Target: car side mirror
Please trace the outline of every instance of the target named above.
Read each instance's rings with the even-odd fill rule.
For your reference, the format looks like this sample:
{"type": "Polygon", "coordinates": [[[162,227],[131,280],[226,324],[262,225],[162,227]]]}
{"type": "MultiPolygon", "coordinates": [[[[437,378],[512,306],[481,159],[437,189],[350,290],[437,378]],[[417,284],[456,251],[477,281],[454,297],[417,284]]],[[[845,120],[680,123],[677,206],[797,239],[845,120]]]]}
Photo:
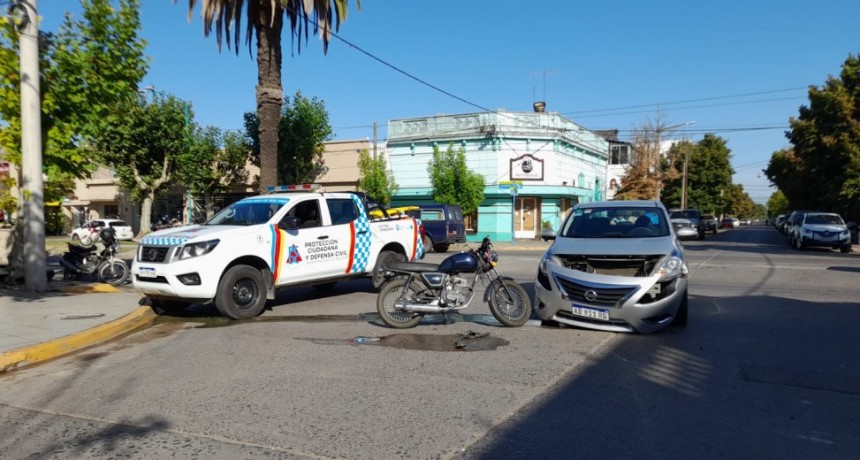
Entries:
{"type": "Polygon", "coordinates": [[[296,217],[292,216],[286,216],[279,222],[278,227],[283,230],[294,230],[298,228],[300,224],[300,219],[296,217]]]}

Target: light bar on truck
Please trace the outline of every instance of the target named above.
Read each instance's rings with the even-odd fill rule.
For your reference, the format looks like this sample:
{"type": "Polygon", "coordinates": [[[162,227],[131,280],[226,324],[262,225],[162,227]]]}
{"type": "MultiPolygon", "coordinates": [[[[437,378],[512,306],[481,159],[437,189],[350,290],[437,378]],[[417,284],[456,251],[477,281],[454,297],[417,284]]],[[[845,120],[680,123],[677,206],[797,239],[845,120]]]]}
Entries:
{"type": "Polygon", "coordinates": [[[320,184],[297,184],[293,185],[289,185],[267,186],[267,192],[270,193],[300,192],[308,192],[315,191],[320,189],[320,184]]]}

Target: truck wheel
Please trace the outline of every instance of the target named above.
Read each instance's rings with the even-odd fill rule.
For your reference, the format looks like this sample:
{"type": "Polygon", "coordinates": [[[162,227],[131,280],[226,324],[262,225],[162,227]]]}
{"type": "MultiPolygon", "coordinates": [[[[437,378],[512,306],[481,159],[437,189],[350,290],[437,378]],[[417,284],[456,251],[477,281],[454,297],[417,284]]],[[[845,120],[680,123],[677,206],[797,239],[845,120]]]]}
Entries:
{"type": "Polygon", "coordinates": [[[423,244],[427,253],[433,252],[434,248],[433,243],[431,237],[427,236],[425,236],[423,240],[423,244]]]}
{"type": "Polygon", "coordinates": [[[404,262],[406,258],[402,254],[392,251],[382,251],[378,256],[372,276],[373,288],[379,288],[383,284],[386,278],[385,272],[386,272],[385,266],[391,262],[404,262]]]}
{"type": "Polygon", "coordinates": [[[438,244],[433,247],[434,251],[439,253],[443,253],[447,252],[449,248],[449,244],[438,244]]]}
{"type": "Polygon", "coordinates": [[[216,307],[221,314],[230,318],[238,320],[254,318],[260,314],[265,306],[266,300],[266,284],[261,271],[253,267],[245,265],[238,265],[231,268],[225,273],[220,282],[216,294],[215,303],[216,307]]]}

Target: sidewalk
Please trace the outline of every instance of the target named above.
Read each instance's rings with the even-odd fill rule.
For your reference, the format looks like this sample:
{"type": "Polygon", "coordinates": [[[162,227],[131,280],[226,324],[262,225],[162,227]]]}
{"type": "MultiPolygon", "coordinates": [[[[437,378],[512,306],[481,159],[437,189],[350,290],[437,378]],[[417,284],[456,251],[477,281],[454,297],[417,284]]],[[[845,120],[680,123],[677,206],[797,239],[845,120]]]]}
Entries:
{"type": "Polygon", "coordinates": [[[49,291],[42,293],[27,292],[17,287],[0,289],[0,374],[21,367],[52,359],[105,342],[119,336],[147,326],[153,321],[154,315],[149,307],[139,305],[140,295],[127,285],[119,288],[99,283],[53,282],[49,283],[49,291]]]}

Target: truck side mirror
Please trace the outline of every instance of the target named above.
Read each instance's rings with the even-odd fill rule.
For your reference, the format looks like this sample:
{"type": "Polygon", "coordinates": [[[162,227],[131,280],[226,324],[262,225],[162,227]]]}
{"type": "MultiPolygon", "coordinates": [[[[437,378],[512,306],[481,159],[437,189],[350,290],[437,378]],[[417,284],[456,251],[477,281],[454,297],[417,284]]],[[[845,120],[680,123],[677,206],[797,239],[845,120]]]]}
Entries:
{"type": "Polygon", "coordinates": [[[283,230],[294,230],[298,228],[300,224],[300,219],[296,217],[292,216],[287,216],[282,218],[278,225],[279,228],[283,230]]]}

